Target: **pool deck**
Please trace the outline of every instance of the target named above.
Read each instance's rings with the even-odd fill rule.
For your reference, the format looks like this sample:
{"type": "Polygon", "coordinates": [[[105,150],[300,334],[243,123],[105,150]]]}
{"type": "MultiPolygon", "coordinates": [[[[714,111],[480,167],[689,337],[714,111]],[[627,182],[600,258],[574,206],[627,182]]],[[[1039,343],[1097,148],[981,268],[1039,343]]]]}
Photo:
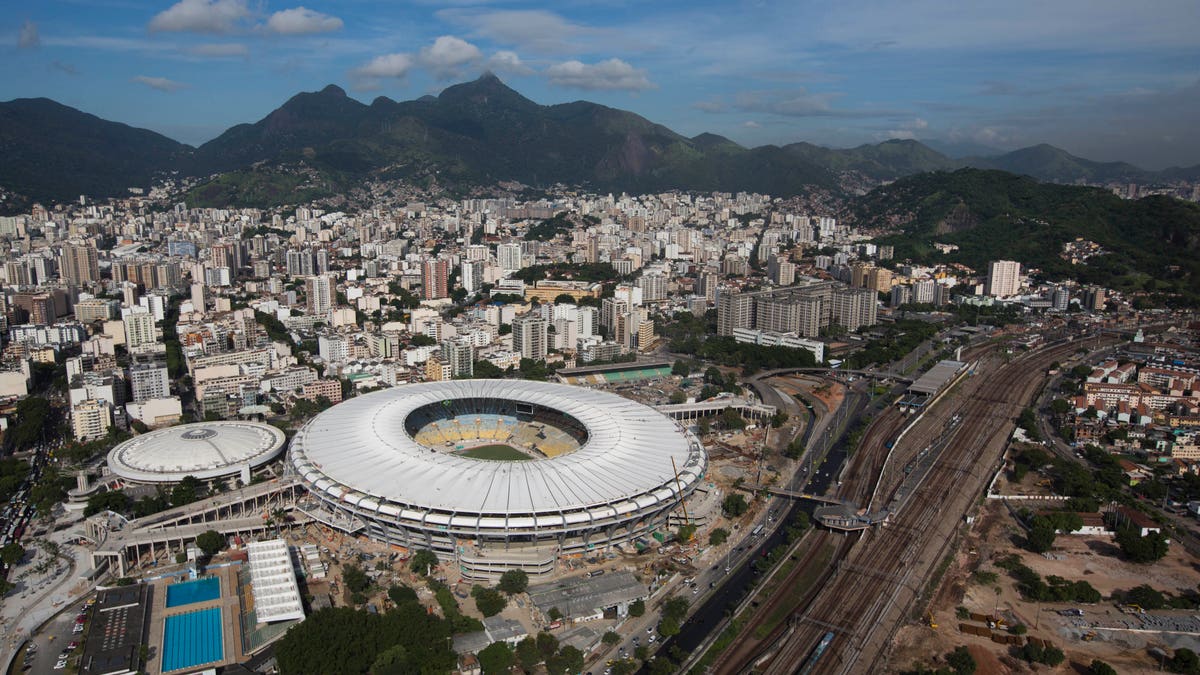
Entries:
{"type": "MultiPolygon", "coordinates": [[[[236,624],[240,611],[237,592],[237,567],[226,567],[209,570],[206,574],[220,579],[221,597],[212,600],[166,608],[166,584],[158,584],[153,595],[152,619],[150,623],[148,642],[151,648],[151,654],[146,666],[147,675],[162,675],[162,653],[165,621],[167,617],[217,607],[221,608],[222,633],[224,649],[224,660],[203,665],[204,668],[214,668],[233,664],[243,659],[241,635],[236,624]]],[[[169,672],[193,672],[202,667],[196,666],[169,672]]]]}

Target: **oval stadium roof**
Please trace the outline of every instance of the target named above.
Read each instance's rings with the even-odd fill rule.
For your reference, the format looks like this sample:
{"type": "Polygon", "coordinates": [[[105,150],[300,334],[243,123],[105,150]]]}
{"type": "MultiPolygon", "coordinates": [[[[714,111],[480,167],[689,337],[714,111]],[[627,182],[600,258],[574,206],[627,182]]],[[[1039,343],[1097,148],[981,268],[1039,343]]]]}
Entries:
{"type": "Polygon", "coordinates": [[[276,427],[260,423],[236,421],[216,421],[188,424],[152,431],[135,437],[116,446],[108,455],[108,465],[115,474],[129,480],[147,483],[175,483],[190,475],[203,480],[236,474],[248,463],[252,468],[266,463],[280,454],[286,441],[285,434],[276,427]]]}

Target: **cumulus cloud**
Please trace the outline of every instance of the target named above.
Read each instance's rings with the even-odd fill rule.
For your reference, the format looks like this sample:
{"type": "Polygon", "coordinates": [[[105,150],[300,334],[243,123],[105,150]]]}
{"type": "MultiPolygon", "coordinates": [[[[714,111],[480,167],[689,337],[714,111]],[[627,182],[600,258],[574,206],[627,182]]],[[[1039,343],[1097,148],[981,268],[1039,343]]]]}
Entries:
{"type": "Polygon", "coordinates": [[[645,71],[634,67],[618,58],[612,58],[595,64],[586,64],[576,60],[568,61],[550,66],[545,72],[551,83],[559,86],[589,90],[622,90],[636,92],[658,87],[649,80],[645,71]]]}
{"type": "Polygon", "coordinates": [[[186,53],[194,56],[218,58],[245,57],[249,55],[249,50],[246,45],[239,43],[212,43],[196,45],[187,49],[186,53]]]}
{"type": "Polygon", "coordinates": [[[34,21],[26,20],[21,27],[18,36],[17,47],[23,49],[30,49],[38,47],[41,43],[38,26],[34,21]]]}
{"type": "Polygon", "coordinates": [[[762,125],[755,121],[751,120],[743,123],[743,127],[751,129],[758,129],[762,127],[762,125]]]}
{"type": "Polygon", "coordinates": [[[155,77],[140,75],[132,78],[132,81],[163,92],[174,92],[188,85],[162,77],[155,77]]]}
{"type": "Polygon", "coordinates": [[[517,75],[528,75],[534,73],[533,69],[526,65],[516,53],[511,51],[503,50],[495,53],[488,59],[487,68],[493,72],[517,75]]]}
{"type": "Polygon", "coordinates": [[[432,45],[421,49],[419,56],[420,63],[427,68],[439,79],[443,80],[459,77],[468,69],[482,60],[482,53],[475,45],[453,36],[439,36],[432,45]]]}
{"type": "Polygon", "coordinates": [[[275,12],[267,19],[266,28],[268,32],[283,35],[304,35],[333,32],[343,29],[343,21],[339,18],[321,13],[302,6],[275,12]]]}
{"type": "Polygon", "coordinates": [[[450,9],[437,12],[438,18],[468,28],[473,36],[504,45],[514,45],[526,50],[544,53],[562,54],[580,51],[577,38],[590,31],[585,27],[572,23],[555,13],[543,10],[519,10],[481,11],[450,9]]]}
{"type": "Polygon", "coordinates": [[[238,22],[251,15],[245,0],[181,0],[179,2],[153,17],[149,25],[149,30],[156,32],[190,32],[214,34],[230,33],[236,29],[238,22]]]}
{"type": "Polygon", "coordinates": [[[354,89],[361,91],[367,91],[379,88],[380,81],[384,79],[403,79],[416,65],[415,60],[412,55],[405,53],[395,53],[377,56],[370,61],[350,72],[354,89]]]}

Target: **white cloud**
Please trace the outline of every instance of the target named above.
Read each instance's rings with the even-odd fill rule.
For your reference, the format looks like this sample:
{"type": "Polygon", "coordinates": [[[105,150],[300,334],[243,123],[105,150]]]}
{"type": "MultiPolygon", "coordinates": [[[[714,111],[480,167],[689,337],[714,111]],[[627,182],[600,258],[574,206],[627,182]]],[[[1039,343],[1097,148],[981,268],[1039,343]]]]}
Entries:
{"type": "Polygon", "coordinates": [[[308,9],[302,6],[276,12],[270,16],[266,24],[266,28],[269,32],[282,35],[305,35],[338,31],[343,28],[343,21],[339,18],[308,9]]]}
{"type": "Polygon", "coordinates": [[[448,9],[437,13],[438,17],[449,22],[464,26],[471,30],[472,37],[479,37],[495,43],[518,46],[523,50],[545,53],[561,54],[579,52],[578,38],[591,30],[570,22],[555,13],[543,10],[519,10],[483,11],[448,9]]]}
{"type": "Polygon", "coordinates": [[[350,75],[354,82],[353,87],[360,91],[368,91],[378,89],[381,79],[402,79],[415,67],[415,60],[412,55],[405,53],[394,53],[377,56],[362,66],[351,71],[350,75]]]}
{"type": "Polygon", "coordinates": [[[156,32],[190,32],[216,34],[232,33],[237,27],[238,22],[251,15],[245,0],[179,0],[181,1],[153,17],[149,25],[149,30],[156,32]]]}
{"type": "Polygon", "coordinates": [[[610,90],[641,91],[658,87],[654,83],[650,82],[644,70],[635,68],[620,59],[612,58],[595,64],[586,64],[576,60],[572,60],[550,66],[545,72],[551,83],[559,86],[591,90],[610,90]]]}
{"type": "Polygon", "coordinates": [[[751,129],[758,129],[762,127],[762,125],[755,121],[751,120],[743,123],[743,127],[751,129]]]}
{"type": "Polygon", "coordinates": [[[431,70],[436,77],[443,80],[459,77],[471,66],[482,60],[482,53],[475,45],[453,36],[439,36],[432,45],[421,49],[419,57],[420,63],[431,70]]]}
{"type": "Polygon", "coordinates": [[[487,63],[487,67],[494,72],[511,74],[516,75],[528,75],[534,73],[533,69],[526,65],[515,52],[503,50],[497,52],[490,57],[487,63]]]}
{"type": "Polygon", "coordinates": [[[22,25],[19,32],[17,44],[18,48],[25,49],[30,49],[38,47],[41,43],[38,26],[36,23],[30,20],[26,20],[22,25]]]}
{"type": "Polygon", "coordinates": [[[163,92],[174,92],[188,85],[161,77],[153,77],[140,75],[132,78],[132,81],[163,92]]]}
{"type": "Polygon", "coordinates": [[[212,43],[197,45],[186,49],[186,53],[196,56],[218,58],[245,57],[249,55],[249,50],[246,45],[239,43],[212,43]]]}

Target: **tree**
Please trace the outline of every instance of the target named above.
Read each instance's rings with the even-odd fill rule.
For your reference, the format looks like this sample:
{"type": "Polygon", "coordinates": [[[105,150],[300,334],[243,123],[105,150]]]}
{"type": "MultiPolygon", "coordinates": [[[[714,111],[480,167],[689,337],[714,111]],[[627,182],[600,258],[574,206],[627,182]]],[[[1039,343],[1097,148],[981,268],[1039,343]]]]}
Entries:
{"type": "Polygon", "coordinates": [[[746,428],[746,422],[738,412],[734,408],[730,407],[723,410],[720,416],[721,424],[723,428],[733,430],[740,430],[746,428]]]}
{"type": "Polygon", "coordinates": [[[548,613],[548,617],[553,621],[558,621],[562,619],[563,615],[558,607],[551,607],[548,613]]]}
{"type": "Polygon", "coordinates": [[[184,477],[172,490],[170,501],[172,506],[177,507],[192,503],[202,496],[203,483],[197,478],[189,475],[184,477]]]}
{"type": "Polygon", "coordinates": [[[542,631],[536,637],[536,646],[543,659],[547,658],[552,655],[558,650],[559,644],[557,638],[548,632],[542,631]]]}
{"type": "Polygon", "coordinates": [[[365,593],[371,585],[371,580],[362,569],[357,565],[352,564],[344,566],[342,577],[344,583],[347,589],[354,593],[365,593]]]}
{"type": "Polygon", "coordinates": [[[529,578],[525,571],[518,569],[512,569],[503,573],[500,578],[497,588],[501,591],[510,596],[524,592],[527,588],[529,583],[529,578]]]}
{"type": "Polygon", "coordinates": [[[680,624],[678,620],[672,617],[664,617],[660,622],[657,629],[659,634],[664,637],[671,637],[678,634],[680,631],[680,624]]]}
{"type": "Polygon", "coordinates": [[[517,660],[523,669],[528,672],[532,672],[536,666],[544,660],[544,658],[538,648],[536,639],[532,636],[524,638],[516,647],[515,652],[517,660]]]}
{"type": "Polygon", "coordinates": [[[1147,610],[1155,610],[1163,608],[1167,605],[1167,601],[1164,595],[1149,585],[1144,584],[1133,588],[1126,592],[1124,596],[1126,603],[1135,604],[1147,610]]]}
{"type": "Polygon", "coordinates": [[[750,508],[744,496],[739,493],[731,493],[725,497],[722,503],[722,511],[726,517],[733,518],[739,517],[745,513],[750,508]]]}
{"type": "Polygon", "coordinates": [[[1122,552],[1127,558],[1136,563],[1150,563],[1155,562],[1165,556],[1168,550],[1168,543],[1166,537],[1160,532],[1150,532],[1142,537],[1136,527],[1127,526],[1118,529],[1115,539],[1122,552]]]}
{"type": "Polygon", "coordinates": [[[1008,631],[1014,635],[1021,636],[1027,634],[1028,630],[1027,626],[1022,623],[1016,623],[1009,627],[1008,631]]]}
{"type": "Polygon", "coordinates": [[[603,634],[602,641],[603,643],[610,646],[618,644],[621,642],[621,636],[616,632],[610,630],[603,634]]]}
{"type": "Polygon", "coordinates": [[[1056,531],[1053,525],[1045,518],[1039,516],[1034,519],[1033,525],[1029,531],[1027,537],[1029,549],[1036,553],[1044,553],[1048,551],[1052,548],[1056,535],[1056,531]]]}
{"type": "Polygon", "coordinates": [[[17,564],[23,557],[26,551],[19,543],[13,542],[5,545],[0,551],[0,562],[10,566],[17,564]]]}
{"type": "Polygon", "coordinates": [[[388,596],[396,605],[400,605],[406,602],[418,602],[418,594],[411,588],[402,584],[392,585],[388,590],[388,596]]]}
{"type": "Polygon", "coordinates": [[[1166,667],[1170,672],[1179,673],[1185,673],[1191,675],[1196,673],[1200,673],[1200,659],[1194,651],[1187,648],[1178,648],[1173,655],[1166,663],[1166,667]]]}
{"type": "Polygon", "coordinates": [[[1118,675],[1116,669],[1102,660],[1094,659],[1089,666],[1089,675],[1118,675]]]}
{"type": "Polygon", "coordinates": [[[977,665],[966,646],[959,646],[946,655],[947,664],[952,668],[957,675],[970,675],[975,672],[977,665]]]}
{"type": "Polygon", "coordinates": [[[494,642],[477,654],[484,675],[491,675],[509,672],[514,664],[515,658],[513,649],[505,642],[494,642]]]}
{"type": "Polygon", "coordinates": [[[672,374],[687,378],[691,371],[691,365],[689,361],[682,359],[680,359],[675,361],[672,367],[672,374]]]}
{"type": "Polygon", "coordinates": [[[478,587],[478,591],[473,591],[476,606],[480,612],[485,617],[490,617],[500,613],[507,605],[507,600],[499,591],[489,588],[478,587]]]}
{"type": "Polygon", "coordinates": [[[681,525],[676,532],[676,538],[681,542],[688,543],[694,538],[697,526],[688,524],[689,525],[681,525]]]}
{"type": "Polygon", "coordinates": [[[412,665],[410,661],[408,650],[402,645],[397,644],[380,652],[371,666],[371,675],[403,675],[411,671],[412,665]]]}
{"type": "Polygon", "coordinates": [[[710,533],[709,540],[709,544],[715,546],[719,546],[727,540],[730,534],[728,530],[721,528],[716,528],[710,533]]]}
{"type": "Polygon", "coordinates": [[[414,553],[410,560],[409,564],[410,570],[422,576],[426,576],[430,568],[435,567],[440,563],[436,555],[431,549],[422,549],[414,553]]]}
{"type": "Polygon", "coordinates": [[[195,541],[196,546],[207,556],[211,557],[226,546],[226,538],[220,533],[210,529],[198,535],[195,541]]]}
{"type": "Polygon", "coordinates": [[[1059,665],[1065,660],[1065,656],[1062,650],[1052,646],[1045,649],[1042,657],[1041,662],[1052,667],[1055,667],[1059,665]]]}
{"type": "Polygon", "coordinates": [[[687,395],[682,391],[677,390],[669,396],[669,402],[672,404],[681,404],[687,402],[687,395]]]}
{"type": "Polygon", "coordinates": [[[576,647],[567,644],[546,660],[547,671],[552,675],[566,675],[582,672],[585,661],[583,653],[576,647]]]}
{"type": "Polygon", "coordinates": [[[629,605],[629,615],[636,618],[644,615],[645,611],[645,603],[643,599],[639,599],[629,605]]]}
{"type": "Polygon", "coordinates": [[[124,493],[118,490],[111,490],[94,494],[89,497],[84,512],[84,516],[90,516],[107,510],[119,513],[124,513],[129,505],[129,499],[124,493]]]}

